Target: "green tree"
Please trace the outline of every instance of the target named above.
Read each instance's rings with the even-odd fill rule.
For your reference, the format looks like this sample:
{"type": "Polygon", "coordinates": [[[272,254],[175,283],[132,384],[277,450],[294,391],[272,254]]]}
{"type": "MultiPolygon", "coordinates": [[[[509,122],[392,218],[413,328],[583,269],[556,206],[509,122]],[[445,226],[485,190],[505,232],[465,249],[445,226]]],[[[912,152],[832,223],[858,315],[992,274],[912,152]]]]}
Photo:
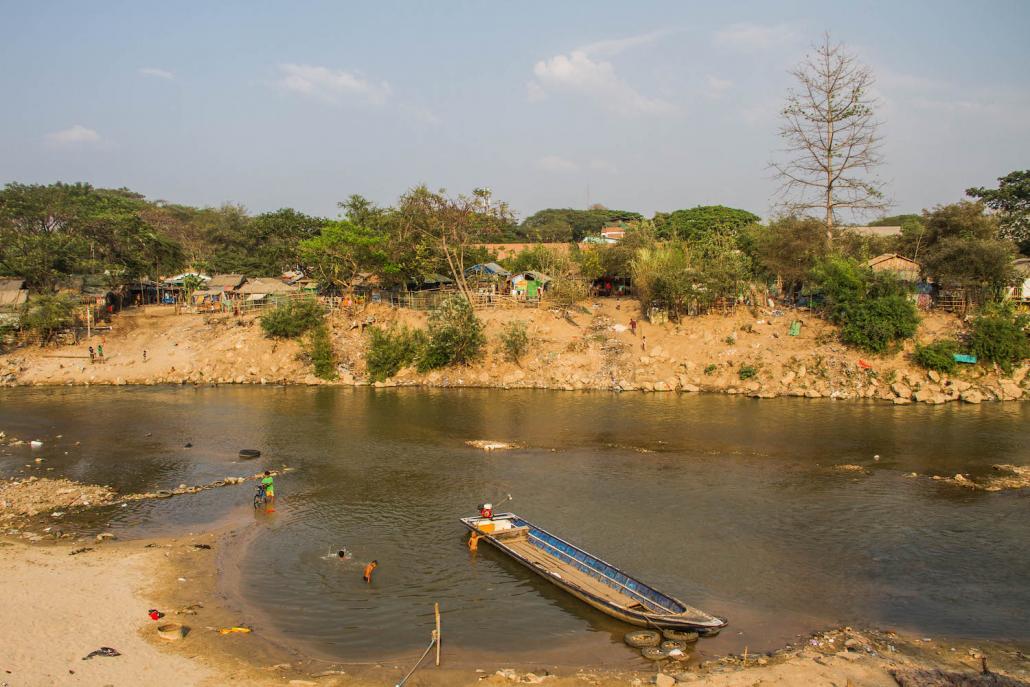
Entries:
{"type": "Polygon", "coordinates": [[[384,236],[371,229],[343,220],[330,222],[323,226],[319,235],[301,242],[298,248],[301,261],[318,281],[325,286],[350,289],[356,276],[364,272],[383,273],[397,269],[390,265],[383,249],[385,242],[384,236]]]}
{"type": "Polygon", "coordinates": [[[734,236],[741,230],[760,221],[758,216],[744,210],[717,205],[718,206],[700,206],[689,209],[676,210],[670,213],[656,213],[654,222],[659,236],[666,238],[677,238],[692,240],[714,233],[734,236]]]}
{"type": "Polygon", "coordinates": [[[988,295],[996,295],[1013,281],[1012,260],[1015,256],[1015,246],[1010,241],[999,239],[997,218],[986,214],[982,203],[964,201],[937,207],[923,213],[926,226],[925,247],[922,260],[923,272],[944,286],[981,292],[988,295]]]}
{"type": "Polygon", "coordinates": [[[1030,254],[1030,169],[1012,172],[998,179],[999,184],[997,189],[990,189],[982,187],[967,189],[966,194],[978,199],[997,213],[1001,237],[1015,241],[1023,253],[1030,254]]]}
{"type": "Polygon", "coordinates": [[[55,333],[75,323],[75,311],[77,303],[73,298],[64,294],[41,294],[34,297],[30,303],[27,311],[21,322],[22,327],[37,333],[41,347],[49,342],[55,333]]]}
{"type": "Polygon", "coordinates": [[[826,226],[818,220],[807,217],[784,217],[773,221],[766,227],[755,228],[749,238],[750,248],[755,264],[769,276],[781,280],[785,296],[792,298],[803,288],[817,261],[827,255],[828,247],[824,239],[826,226]]]}
{"type": "Polygon", "coordinates": [[[542,242],[577,242],[590,235],[596,235],[606,226],[621,222],[635,222],[644,219],[639,213],[622,210],[613,210],[596,206],[586,210],[581,210],[568,208],[560,209],[553,208],[541,210],[526,218],[518,228],[519,235],[528,240],[542,242]]]}
{"type": "Polygon", "coordinates": [[[997,364],[1007,373],[1011,373],[1013,367],[1030,357],[1030,316],[1016,313],[1011,303],[997,303],[986,306],[970,325],[969,344],[971,350],[981,362],[989,362],[997,364]]]}
{"type": "Polygon", "coordinates": [[[263,314],[260,321],[262,329],[269,338],[295,338],[323,324],[324,318],[324,312],[318,301],[314,298],[307,298],[281,304],[263,314]]]}

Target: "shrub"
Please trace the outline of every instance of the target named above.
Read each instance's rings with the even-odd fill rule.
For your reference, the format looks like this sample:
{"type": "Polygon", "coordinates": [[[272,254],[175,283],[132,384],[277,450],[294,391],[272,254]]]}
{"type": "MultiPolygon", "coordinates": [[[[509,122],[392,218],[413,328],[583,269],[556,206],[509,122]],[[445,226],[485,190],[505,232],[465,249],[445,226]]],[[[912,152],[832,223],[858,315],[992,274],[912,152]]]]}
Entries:
{"type": "Polygon", "coordinates": [[[294,338],[298,337],[322,323],[324,316],[323,310],[317,300],[312,298],[284,303],[265,313],[261,318],[261,326],[266,335],[272,338],[294,338]]]}
{"type": "Polygon", "coordinates": [[[715,364],[708,364],[704,369],[704,373],[706,376],[710,376],[716,372],[719,367],[715,364]]]}
{"type": "Polygon", "coordinates": [[[864,300],[850,309],[841,331],[841,337],[844,342],[874,353],[883,353],[895,342],[904,338],[911,338],[916,332],[918,325],[918,317],[914,304],[904,296],[888,296],[868,300],[864,300]]]}
{"type": "Polygon", "coordinates": [[[427,340],[417,361],[419,371],[423,372],[433,369],[455,364],[469,364],[479,356],[485,343],[482,323],[476,316],[471,306],[464,297],[454,296],[442,302],[440,306],[430,313],[427,330],[427,340]]]}
{"type": "Polygon", "coordinates": [[[913,354],[913,359],[917,364],[925,369],[932,370],[939,372],[950,373],[956,369],[957,364],[952,356],[960,350],[957,342],[950,340],[940,340],[925,346],[917,345],[913,354]]]}
{"type": "Polygon", "coordinates": [[[757,367],[750,365],[744,364],[746,365],[741,365],[738,372],[738,376],[740,380],[745,380],[750,379],[758,375],[758,371],[757,367]]]}
{"type": "Polygon", "coordinates": [[[969,338],[969,345],[972,352],[981,361],[996,363],[1008,374],[1012,371],[1013,366],[1030,357],[1030,340],[1027,335],[1027,329],[1030,324],[1030,318],[1026,315],[1017,315],[1010,304],[986,306],[982,313],[972,322],[969,338]]]}
{"type": "Polygon", "coordinates": [[[918,325],[918,315],[915,306],[905,295],[906,287],[895,278],[887,274],[874,272],[852,259],[840,256],[830,256],[819,262],[812,272],[814,285],[825,301],[828,319],[841,326],[841,338],[844,343],[875,353],[882,353],[897,341],[914,335],[918,325]]]}
{"type": "Polygon", "coordinates": [[[328,329],[323,323],[310,330],[307,351],[312,363],[315,376],[325,380],[332,380],[337,378],[336,367],[336,359],[328,329]]]}
{"type": "Polygon", "coordinates": [[[529,338],[525,322],[518,320],[505,323],[500,336],[500,342],[504,357],[508,362],[517,363],[527,353],[529,346],[529,338]]]}
{"type": "Polygon", "coordinates": [[[425,337],[422,331],[400,326],[385,330],[379,327],[371,327],[368,331],[368,342],[366,352],[366,367],[369,378],[373,381],[384,381],[394,376],[402,368],[414,364],[418,358],[420,349],[423,345],[425,337]]]}
{"type": "Polygon", "coordinates": [[[68,296],[61,294],[45,294],[34,297],[21,323],[22,327],[30,330],[39,335],[40,345],[47,344],[56,332],[74,324],[76,304],[75,300],[68,296]]]}

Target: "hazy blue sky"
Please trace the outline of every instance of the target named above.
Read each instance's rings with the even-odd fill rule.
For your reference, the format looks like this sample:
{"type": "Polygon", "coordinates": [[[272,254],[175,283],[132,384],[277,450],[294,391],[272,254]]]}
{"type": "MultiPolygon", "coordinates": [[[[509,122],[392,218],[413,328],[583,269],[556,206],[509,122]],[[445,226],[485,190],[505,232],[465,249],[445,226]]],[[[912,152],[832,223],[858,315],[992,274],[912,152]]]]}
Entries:
{"type": "Polygon", "coordinates": [[[849,45],[877,74],[887,165],[881,172],[901,212],[961,199],[964,190],[1030,164],[1030,2],[569,2],[42,2],[0,2],[0,182],[86,181],[103,186],[126,186],[153,197],[199,205],[236,201],[257,212],[287,206],[333,217],[337,201],[357,192],[386,204],[417,182],[456,192],[487,185],[524,216],[543,207],[585,207],[589,201],[648,213],[703,204],[728,204],[767,215],[775,186],[766,167],[778,148],[777,117],[789,79],[787,71],[826,30],[849,45]]]}

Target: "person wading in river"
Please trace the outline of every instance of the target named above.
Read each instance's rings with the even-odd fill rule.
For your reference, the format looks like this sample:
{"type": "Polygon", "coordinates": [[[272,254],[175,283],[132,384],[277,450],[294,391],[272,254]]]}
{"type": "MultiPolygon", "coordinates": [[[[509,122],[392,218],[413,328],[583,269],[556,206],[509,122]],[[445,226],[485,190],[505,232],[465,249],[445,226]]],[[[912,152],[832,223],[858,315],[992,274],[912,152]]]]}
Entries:
{"type": "Polygon", "coordinates": [[[363,580],[367,583],[371,583],[372,574],[374,570],[378,565],[378,561],[373,559],[365,568],[363,574],[363,580]]]}
{"type": "Polygon", "coordinates": [[[267,507],[265,512],[274,512],[275,496],[274,483],[274,479],[271,475],[270,471],[265,470],[261,483],[265,490],[265,496],[267,507]]]}

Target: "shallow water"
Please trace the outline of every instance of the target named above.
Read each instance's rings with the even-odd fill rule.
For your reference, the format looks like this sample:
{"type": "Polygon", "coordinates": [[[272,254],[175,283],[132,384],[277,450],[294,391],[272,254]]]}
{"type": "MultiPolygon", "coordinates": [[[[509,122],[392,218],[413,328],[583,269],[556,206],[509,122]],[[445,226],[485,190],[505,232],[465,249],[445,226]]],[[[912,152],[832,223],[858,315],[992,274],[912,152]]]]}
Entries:
{"type": "Polygon", "coordinates": [[[686,602],[730,618],[730,629],[702,646],[710,651],[770,650],[799,633],[833,623],[868,624],[939,635],[1030,640],[1030,569],[1028,493],[977,493],[906,475],[985,473],[992,463],[1030,463],[1030,404],[925,407],[799,399],[754,400],[731,396],[468,390],[233,388],[18,389],[0,391],[0,428],[17,437],[45,439],[41,452],[22,447],[0,454],[0,475],[48,473],[133,491],[200,483],[286,463],[299,469],[279,479],[277,513],[252,514],[250,485],[104,510],[113,527],[128,535],[152,535],[233,515],[254,520],[245,550],[238,551],[238,585],[254,622],[324,656],[343,659],[409,654],[427,643],[434,601],[441,602],[447,642],[471,656],[522,650],[540,657],[559,649],[579,662],[619,662],[632,654],[613,648],[627,628],[572,599],[486,546],[470,556],[457,518],[510,491],[511,509],[686,602]],[[490,453],[464,446],[466,439],[515,441],[525,448],[490,453]],[[361,568],[373,557],[381,563],[370,586],[361,582],[361,568]],[[257,461],[237,462],[236,451],[247,446],[264,451],[257,461]],[[832,471],[841,462],[867,466],[869,476],[832,471]],[[342,561],[326,555],[344,546],[354,557],[342,561]],[[46,458],[37,469],[30,457],[46,458]]]}

